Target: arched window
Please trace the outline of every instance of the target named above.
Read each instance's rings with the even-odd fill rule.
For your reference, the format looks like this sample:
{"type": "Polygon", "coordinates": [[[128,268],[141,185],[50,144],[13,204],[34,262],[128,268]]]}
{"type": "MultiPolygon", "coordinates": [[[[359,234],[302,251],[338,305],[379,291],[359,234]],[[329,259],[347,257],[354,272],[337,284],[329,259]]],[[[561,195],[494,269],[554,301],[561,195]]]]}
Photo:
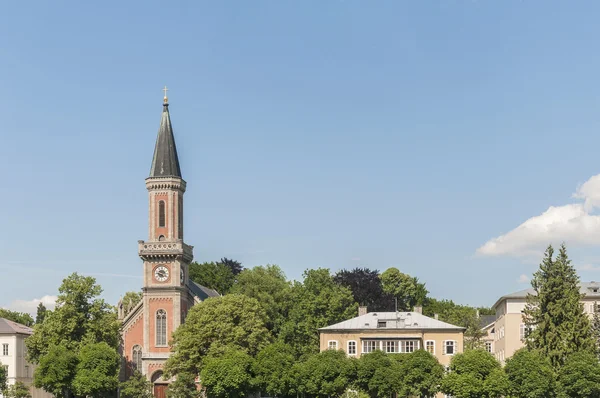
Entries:
{"type": "Polygon", "coordinates": [[[134,369],[141,371],[142,369],[142,350],[141,346],[137,345],[136,344],[133,348],[132,353],[132,361],[134,369]]]}
{"type": "Polygon", "coordinates": [[[156,314],[156,346],[167,346],[167,319],[166,315],[167,315],[165,310],[159,309],[156,314]]]}
{"type": "Polygon", "coordinates": [[[166,225],[166,216],[165,203],[162,199],[160,202],[159,200],[159,212],[158,216],[159,220],[159,227],[165,227],[166,225]]]}

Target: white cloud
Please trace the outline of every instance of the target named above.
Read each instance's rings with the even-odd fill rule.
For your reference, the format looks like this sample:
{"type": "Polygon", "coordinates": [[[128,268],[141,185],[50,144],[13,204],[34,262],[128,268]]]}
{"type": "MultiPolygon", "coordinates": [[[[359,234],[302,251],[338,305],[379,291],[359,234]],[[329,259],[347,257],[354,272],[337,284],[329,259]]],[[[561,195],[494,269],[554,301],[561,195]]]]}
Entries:
{"type": "Polygon", "coordinates": [[[521,274],[517,280],[518,283],[525,283],[529,282],[529,277],[525,274],[521,274]]]}
{"type": "Polygon", "coordinates": [[[30,314],[35,315],[37,307],[41,301],[46,308],[52,310],[54,309],[57,298],[57,296],[47,295],[38,299],[26,300],[15,300],[5,308],[15,311],[30,313],[30,314]]]}
{"type": "Polygon", "coordinates": [[[600,174],[592,177],[578,188],[572,197],[583,201],[583,203],[574,203],[561,206],[552,206],[540,215],[532,217],[514,229],[505,234],[490,240],[476,250],[476,254],[492,256],[500,255],[527,256],[532,255],[539,256],[549,243],[558,244],[565,242],[570,244],[591,245],[600,245],[600,216],[591,214],[593,210],[600,207],[600,174]]]}

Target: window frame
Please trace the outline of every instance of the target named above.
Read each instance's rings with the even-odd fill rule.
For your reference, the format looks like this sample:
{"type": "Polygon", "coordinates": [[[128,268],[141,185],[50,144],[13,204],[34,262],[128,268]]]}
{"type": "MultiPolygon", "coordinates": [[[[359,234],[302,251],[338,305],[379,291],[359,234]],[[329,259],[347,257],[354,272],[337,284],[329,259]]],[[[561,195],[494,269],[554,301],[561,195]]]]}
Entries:
{"type": "Polygon", "coordinates": [[[426,340],[425,343],[425,350],[430,353],[430,354],[435,355],[435,349],[436,347],[435,340],[426,340]],[[429,351],[428,347],[429,343],[431,343],[432,351],[429,351]]]}
{"type": "Polygon", "coordinates": [[[158,226],[159,228],[166,227],[166,204],[165,200],[160,199],[158,203],[158,226]]]}
{"type": "Polygon", "coordinates": [[[375,340],[363,340],[362,343],[362,353],[365,354],[366,354],[377,351],[378,349],[377,341],[375,340]],[[368,347],[368,343],[373,343],[374,347],[372,350],[368,351],[365,349],[368,347]]]}
{"type": "Polygon", "coordinates": [[[9,356],[9,343],[3,343],[2,346],[2,356],[9,356]]]}
{"type": "Polygon", "coordinates": [[[168,342],[168,328],[167,315],[167,311],[161,308],[156,311],[155,316],[155,347],[163,347],[167,346],[168,342]],[[164,326],[159,331],[159,321],[160,323],[164,322],[164,326]],[[158,339],[162,337],[161,341],[158,339]]]}
{"type": "Polygon", "coordinates": [[[327,345],[327,349],[330,350],[337,350],[338,348],[338,341],[336,340],[329,340],[327,345]],[[332,346],[333,344],[333,348],[332,346]]]}
{"type": "Polygon", "coordinates": [[[357,355],[357,343],[355,340],[351,340],[347,342],[347,354],[350,355],[354,356],[357,355]],[[354,352],[352,354],[350,351],[351,343],[353,343],[353,348],[354,352]]]}
{"type": "Polygon", "coordinates": [[[458,349],[457,345],[457,341],[453,340],[444,340],[443,356],[444,355],[452,356],[456,354],[458,349]],[[451,346],[453,348],[452,353],[448,353],[448,347],[450,347],[451,346]],[[452,343],[450,346],[449,343],[452,343]]]}
{"type": "Polygon", "coordinates": [[[137,370],[141,372],[142,370],[142,353],[143,351],[141,346],[137,344],[132,347],[132,359],[133,367],[137,370]]]}
{"type": "Polygon", "coordinates": [[[400,342],[396,340],[386,340],[385,343],[384,348],[384,352],[387,353],[399,353],[400,351],[400,342]],[[390,346],[392,350],[390,352],[390,346]]]}

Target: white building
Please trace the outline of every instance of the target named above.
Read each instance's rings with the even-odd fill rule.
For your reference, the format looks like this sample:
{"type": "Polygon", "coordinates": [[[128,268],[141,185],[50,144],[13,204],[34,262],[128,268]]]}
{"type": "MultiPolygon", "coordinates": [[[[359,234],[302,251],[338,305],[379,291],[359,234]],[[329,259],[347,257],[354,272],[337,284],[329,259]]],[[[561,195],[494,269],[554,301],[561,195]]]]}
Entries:
{"type": "Polygon", "coordinates": [[[28,327],[0,317],[0,365],[7,369],[8,383],[10,385],[14,384],[18,381],[22,382],[28,386],[31,386],[31,392],[32,398],[49,398],[53,396],[41,390],[32,387],[34,366],[26,361],[26,352],[25,339],[33,333],[32,329],[28,327]]]}

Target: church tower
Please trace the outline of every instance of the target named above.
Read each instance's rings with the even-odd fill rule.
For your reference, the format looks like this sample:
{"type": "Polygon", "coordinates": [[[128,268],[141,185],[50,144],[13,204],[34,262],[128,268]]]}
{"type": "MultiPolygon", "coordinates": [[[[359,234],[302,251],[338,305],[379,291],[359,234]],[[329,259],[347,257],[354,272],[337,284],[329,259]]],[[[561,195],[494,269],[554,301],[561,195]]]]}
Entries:
{"type": "Polygon", "coordinates": [[[144,357],[145,374],[152,374],[169,353],[169,343],[172,333],[184,320],[185,315],[194,302],[187,285],[189,263],[193,260],[193,247],[183,243],[183,198],[186,188],[186,183],[182,177],[169,111],[169,106],[165,87],[165,93],[162,114],[149,177],[145,180],[149,198],[148,241],[139,241],[139,255],[143,261],[143,293],[145,325],[143,339],[146,350],[144,357]]]}
{"type": "Polygon", "coordinates": [[[153,383],[154,397],[163,398],[170,381],[163,378],[163,367],[170,354],[169,344],[172,334],[184,321],[188,311],[193,305],[211,297],[219,296],[218,292],[198,284],[188,278],[189,265],[193,258],[193,247],[184,243],[183,209],[186,184],[182,176],[169,111],[169,105],[165,87],[165,93],[160,124],[149,176],[145,181],[148,194],[148,240],[138,242],[138,253],[143,262],[142,300],[134,305],[129,304],[126,309],[121,300],[119,304],[119,318],[122,322],[122,355],[124,363],[122,378],[125,379],[137,369],[153,383]]]}

